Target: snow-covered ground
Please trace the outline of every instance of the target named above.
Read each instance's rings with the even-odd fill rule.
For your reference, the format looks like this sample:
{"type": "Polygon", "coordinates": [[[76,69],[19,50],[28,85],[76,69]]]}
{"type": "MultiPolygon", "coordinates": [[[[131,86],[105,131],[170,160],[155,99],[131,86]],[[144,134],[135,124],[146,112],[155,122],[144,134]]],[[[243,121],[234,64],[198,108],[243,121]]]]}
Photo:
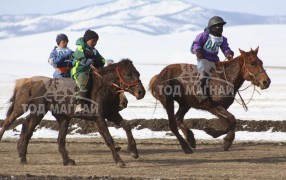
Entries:
{"type": "MultiPolygon", "coordinates": [[[[286,138],[285,133],[281,132],[272,132],[272,129],[264,132],[257,132],[237,131],[236,134],[235,141],[248,141],[269,142],[285,142],[286,138]]],[[[152,131],[146,128],[141,130],[133,129],[132,132],[135,139],[144,139],[161,138],[174,139],[177,137],[168,135],[172,131],[152,131]]],[[[32,138],[58,138],[58,131],[53,130],[45,128],[41,128],[34,132],[32,138]]],[[[202,130],[192,129],[196,139],[199,140],[222,140],[224,136],[219,137],[215,139],[210,136],[203,131],[202,130]]],[[[18,139],[20,135],[21,125],[19,125],[13,130],[9,130],[4,133],[3,139],[11,138],[18,139]]],[[[121,128],[108,127],[113,138],[125,139],[126,135],[125,131],[121,128]]],[[[101,137],[99,133],[92,133],[85,135],[75,133],[71,132],[71,133],[67,135],[67,138],[96,138],[101,137]]],[[[183,135],[181,131],[179,132],[183,135]]]]}
{"type": "MultiPolygon", "coordinates": [[[[248,106],[250,111],[245,112],[241,106],[236,101],[229,110],[239,119],[250,120],[285,120],[286,100],[286,82],[284,79],[286,76],[286,69],[280,67],[286,67],[284,44],[286,41],[286,36],[283,36],[286,25],[250,25],[246,26],[229,27],[224,29],[224,35],[228,38],[231,48],[235,51],[235,55],[238,55],[238,48],[247,51],[258,46],[260,47],[258,55],[266,67],[267,72],[272,81],[270,88],[266,90],[260,91],[261,95],[256,93],[253,99],[248,106]]],[[[162,70],[167,64],[183,62],[191,63],[195,63],[195,57],[189,51],[190,46],[198,31],[191,31],[159,36],[153,36],[134,31],[123,29],[116,27],[106,27],[99,30],[100,39],[98,43],[97,48],[104,57],[113,59],[116,61],[126,57],[131,59],[141,74],[141,78],[146,89],[151,78],[162,70]]],[[[0,40],[1,53],[0,60],[1,64],[0,79],[0,118],[3,119],[7,110],[7,102],[12,94],[15,79],[23,77],[29,77],[37,75],[52,76],[53,70],[47,61],[50,52],[55,44],[55,36],[60,32],[49,32],[38,34],[0,40]]],[[[120,112],[125,119],[144,118],[167,118],[166,114],[162,106],[158,103],[155,113],[153,114],[156,102],[148,91],[144,100],[137,101],[132,95],[127,95],[129,100],[128,108],[120,112]]],[[[269,132],[255,133],[238,132],[236,138],[242,140],[266,140],[285,141],[286,133],[273,133],[269,132]]],[[[166,132],[148,132],[148,130],[133,130],[135,138],[150,138],[165,137],[166,132]]],[[[187,113],[186,118],[212,118],[213,116],[208,113],[192,109],[187,113]]],[[[84,32],[64,31],[68,36],[70,41],[69,45],[71,49],[75,49],[75,42],[77,38],[82,36],[84,32]]],[[[252,93],[252,87],[241,93],[247,103],[252,93]]],[[[202,139],[208,139],[211,137],[200,131],[194,130],[197,138],[202,139]]],[[[115,137],[121,138],[121,130],[115,130],[111,129],[115,137]]],[[[56,137],[55,133],[50,130],[51,134],[47,133],[43,133],[40,137],[47,136],[56,137]]],[[[7,132],[3,138],[14,137],[13,133],[7,132]]],[[[54,119],[49,113],[44,119],[54,119]]],[[[245,86],[250,85],[246,81],[245,86]]]]}

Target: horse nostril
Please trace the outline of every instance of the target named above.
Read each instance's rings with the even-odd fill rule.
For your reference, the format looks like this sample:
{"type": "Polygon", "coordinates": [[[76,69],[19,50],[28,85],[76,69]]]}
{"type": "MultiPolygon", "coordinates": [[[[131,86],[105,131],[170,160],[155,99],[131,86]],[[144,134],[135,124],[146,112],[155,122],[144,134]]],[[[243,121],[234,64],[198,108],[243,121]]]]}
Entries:
{"type": "Polygon", "coordinates": [[[264,86],[265,85],[268,85],[268,81],[263,81],[264,86]]]}

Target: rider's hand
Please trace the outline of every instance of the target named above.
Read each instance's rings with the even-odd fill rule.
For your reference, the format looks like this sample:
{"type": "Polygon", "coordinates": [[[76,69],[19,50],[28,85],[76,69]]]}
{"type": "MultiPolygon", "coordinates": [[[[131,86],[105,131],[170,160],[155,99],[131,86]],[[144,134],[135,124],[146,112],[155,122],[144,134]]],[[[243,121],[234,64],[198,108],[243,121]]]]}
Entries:
{"type": "Polygon", "coordinates": [[[204,59],[204,58],[203,54],[202,49],[197,49],[196,52],[197,59],[204,59]]]}
{"type": "Polygon", "coordinates": [[[227,60],[232,60],[233,59],[233,55],[229,54],[226,56],[227,60]]]}

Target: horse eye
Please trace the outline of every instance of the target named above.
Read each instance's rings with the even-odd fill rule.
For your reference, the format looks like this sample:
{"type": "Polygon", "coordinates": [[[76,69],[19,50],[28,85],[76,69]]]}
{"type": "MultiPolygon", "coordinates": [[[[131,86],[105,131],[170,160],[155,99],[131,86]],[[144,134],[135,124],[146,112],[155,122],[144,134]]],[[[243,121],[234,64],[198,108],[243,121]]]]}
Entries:
{"type": "Polygon", "coordinates": [[[253,66],[256,66],[256,62],[251,62],[252,67],[253,66]]]}

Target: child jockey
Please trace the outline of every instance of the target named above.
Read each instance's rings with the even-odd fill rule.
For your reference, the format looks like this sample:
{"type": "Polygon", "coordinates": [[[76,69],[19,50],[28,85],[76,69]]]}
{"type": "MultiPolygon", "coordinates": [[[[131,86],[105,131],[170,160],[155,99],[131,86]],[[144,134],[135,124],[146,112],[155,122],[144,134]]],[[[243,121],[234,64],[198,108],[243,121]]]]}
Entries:
{"type": "Polygon", "coordinates": [[[91,71],[90,69],[90,65],[92,65],[97,68],[103,67],[105,63],[105,60],[100,54],[95,47],[99,38],[98,34],[94,31],[90,30],[87,30],[84,35],[83,37],[79,38],[76,42],[77,48],[74,54],[73,67],[71,71],[71,75],[72,77],[75,81],[80,90],[76,95],[77,101],[77,105],[75,111],[75,113],[79,113],[83,111],[84,109],[83,104],[84,106],[84,99],[87,98],[87,88],[90,75],[91,71]]]}
{"type": "Polygon", "coordinates": [[[213,67],[214,63],[219,62],[218,52],[220,48],[228,60],[232,60],[234,53],[229,47],[227,40],[227,38],[222,35],[223,27],[226,23],[222,18],[218,16],[214,16],[209,20],[207,29],[205,27],[205,31],[196,36],[196,38],[191,48],[191,52],[195,54],[198,62],[197,67],[200,72],[200,85],[203,92],[201,96],[197,96],[199,103],[208,98],[210,94],[208,84],[207,86],[207,81],[210,77],[210,73],[205,73],[211,70],[207,68],[213,67]]]}
{"type": "Polygon", "coordinates": [[[50,54],[48,62],[55,68],[55,72],[53,74],[53,78],[59,78],[66,77],[70,77],[70,71],[72,67],[73,51],[67,47],[68,41],[68,37],[64,34],[58,34],[56,38],[57,47],[56,45],[50,54]]]}

